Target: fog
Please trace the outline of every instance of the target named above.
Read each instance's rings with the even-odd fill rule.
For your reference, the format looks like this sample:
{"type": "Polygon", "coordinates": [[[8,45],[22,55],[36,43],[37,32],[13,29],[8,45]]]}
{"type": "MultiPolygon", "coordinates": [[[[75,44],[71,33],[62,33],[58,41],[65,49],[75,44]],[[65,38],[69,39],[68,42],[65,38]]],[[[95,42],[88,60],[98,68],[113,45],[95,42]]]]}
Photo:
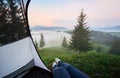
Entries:
{"type": "Polygon", "coordinates": [[[65,32],[61,31],[33,31],[31,32],[33,40],[35,41],[35,39],[38,43],[38,45],[41,37],[41,32],[43,34],[45,43],[45,47],[61,47],[62,43],[64,37],[66,37],[67,42],[69,43],[70,41],[71,35],[65,32]]]}

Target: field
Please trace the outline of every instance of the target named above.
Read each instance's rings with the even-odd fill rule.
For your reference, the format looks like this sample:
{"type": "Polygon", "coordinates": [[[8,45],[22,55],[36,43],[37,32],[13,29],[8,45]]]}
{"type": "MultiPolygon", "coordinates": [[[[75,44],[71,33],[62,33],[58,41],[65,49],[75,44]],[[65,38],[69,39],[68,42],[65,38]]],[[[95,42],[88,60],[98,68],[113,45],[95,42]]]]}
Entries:
{"type": "MultiPolygon", "coordinates": [[[[110,46],[108,45],[103,44],[94,42],[95,41],[91,41],[93,44],[93,50],[88,52],[83,53],[79,53],[65,48],[62,48],[62,41],[64,37],[66,37],[68,44],[70,41],[71,35],[65,32],[61,31],[38,31],[36,32],[32,32],[32,36],[35,41],[36,39],[39,45],[40,38],[40,34],[42,33],[44,37],[45,43],[45,47],[41,48],[42,49],[38,48],[38,51],[43,60],[49,69],[52,70],[52,64],[54,60],[56,57],[61,59],[61,60],[70,64],[74,66],[87,74],[92,78],[119,78],[120,76],[120,57],[116,55],[112,55],[108,53],[110,46]]],[[[103,35],[101,36],[105,35],[106,38],[106,34],[101,34],[103,35]]],[[[98,37],[97,35],[96,37],[98,37]]],[[[100,39],[101,41],[101,38],[100,39]]]]}
{"type": "Polygon", "coordinates": [[[76,67],[82,71],[86,73],[92,78],[119,78],[120,76],[120,57],[118,56],[112,55],[105,53],[91,52],[83,53],[79,53],[72,51],[62,48],[57,48],[53,47],[55,48],[48,48],[40,49],[39,52],[40,55],[49,69],[50,69],[52,68],[52,64],[54,60],[56,57],[61,59],[61,60],[70,64],[71,64],[76,67]]]}

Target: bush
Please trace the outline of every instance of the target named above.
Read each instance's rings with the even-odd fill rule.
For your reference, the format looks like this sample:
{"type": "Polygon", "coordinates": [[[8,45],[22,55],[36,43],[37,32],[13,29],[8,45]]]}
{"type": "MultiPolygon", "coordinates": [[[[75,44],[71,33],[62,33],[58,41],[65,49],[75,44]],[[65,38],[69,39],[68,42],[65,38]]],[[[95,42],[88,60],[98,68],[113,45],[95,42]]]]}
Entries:
{"type": "Polygon", "coordinates": [[[95,78],[116,78],[120,77],[120,57],[116,56],[103,53],[89,52],[87,53],[86,53],[79,55],[75,56],[73,60],[72,58],[73,62],[72,64],[78,68],[82,71],[83,71],[89,75],[90,77],[95,78]]]}
{"type": "Polygon", "coordinates": [[[75,52],[69,52],[68,50],[66,51],[63,49],[53,49],[47,48],[49,49],[45,49],[39,50],[40,55],[41,53],[42,58],[45,62],[46,64],[49,68],[50,69],[51,69],[52,63],[55,60],[53,59],[57,57],[64,61],[71,64],[87,74],[92,78],[119,78],[120,76],[120,57],[118,56],[112,55],[105,53],[91,52],[83,53],[79,53],[79,54],[75,52]]]}

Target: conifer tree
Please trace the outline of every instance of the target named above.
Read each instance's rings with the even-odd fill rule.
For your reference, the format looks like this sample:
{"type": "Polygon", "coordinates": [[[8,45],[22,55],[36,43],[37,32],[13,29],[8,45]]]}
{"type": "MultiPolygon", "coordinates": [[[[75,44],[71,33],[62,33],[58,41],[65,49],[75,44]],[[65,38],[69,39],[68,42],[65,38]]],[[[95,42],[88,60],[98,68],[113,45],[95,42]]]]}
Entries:
{"type": "Polygon", "coordinates": [[[44,47],[45,45],[44,37],[42,33],[41,35],[40,44],[40,48],[44,47]]]}
{"type": "Polygon", "coordinates": [[[34,42],[36,47],[38,50],[38,43],[36,39],[35,40],[34,42]]]}
{"type": "Polygon", "coordinates": [[[100,46],[98,46],[96,52],[101,52],[102,51],[102,47],[100,46]]]}
{"type": "Polygon", "coordinates": [[[2,27],[2,25],[5,25],[7,21],[6,20],[6,14],[7,16],[6,7],[6,3],[5,5],[4,0],[0,0],[0,27],[2,27]]]}
{"type": "Polygon", "coordinates": [[[0,0],[0,45],[2,45],[6,43],[8,43],[8,38],[7,40],[6,34],[8,34],[7,31],[8,31],[7,20],[7,3],[4,3],[5,0],[0,0]]]}
{"type": "Polygon", "coordinates": [[[62,47],[67,48],[68,46],[67,42],[66,37],[64,37],[62,43],[62,47]]]}
{"type": "Polygon", "coordinates": [[[11,31],[14,31],[10,33],[14,36],[11,38],[18,40],[27,36],[26,24],[24,23],[26,23],[25,20],[23,13],[23,10],[25,10],[21,8],[19,3],[15,0],[7,0],[9,5],[10,10],[9,11],[9,17],[10,17],[8,21],[10,26],[11,26],[11,31]]]}
{"type": "Polygon", "coordinates": [[[90,32],[88,25],[87,27],[86,18],[86,14],[83,13],[83,10],[81,10],[80,16],[78,18],[77,25],[76,25],[74,30],[73,31],[71,40],[70,44],[70,48],[76,51],[81,52],[85,52],[91,50],[92,48],[90,41],[90,36],[91,30],[90,32]]]}
{"type": "Polygon", "coordinates": [[[113,54],[120,55],[120,38],[119,37],[117,38],[118,37],[114,38],[114,39],[111,43],[111,47],[109,51],[109,53],[113,54]]]}
{"type": "Polygon", "coordinates": [[[23,14],[23,10],[20,6],[19,0],[0,0],[0,33],[1,37],[0,40],[0,44],[4,45],[5,44],[15,41],[16,41],[18,40],[26,37],[28,33],[27,32],[26,27],[27,27],[25,23],[25,16],[23,14]]]}

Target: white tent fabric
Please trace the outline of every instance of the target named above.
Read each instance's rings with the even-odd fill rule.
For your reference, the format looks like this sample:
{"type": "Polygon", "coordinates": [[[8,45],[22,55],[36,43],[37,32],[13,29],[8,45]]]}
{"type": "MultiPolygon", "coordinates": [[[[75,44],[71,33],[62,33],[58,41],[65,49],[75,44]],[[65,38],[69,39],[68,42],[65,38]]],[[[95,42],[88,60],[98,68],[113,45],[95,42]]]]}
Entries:
{"type": "Polygon", "coordinates": [[[39,57],[34,46],[32,41],[30,37],[25,38],[23,39],[10,44],[0,47],[0,78],[4,77],[4,76],[8,75],[13,72],[19,69],[27,64],[33,59],[34,59],[35,65],[36,66],[40,67],[46,70],[48,70],[46,66],[44,65],[42,61],[39,57]]]}
{"type": "Polygon", "coordinates": [[[34,46],[32,41],[31,38],[28,37],[29,44],[30,46],[29,47],[31,48],[31,52],[33,55],[34,60],[35,64],[35,66],[36,66],[40,67],[49,71],[49,69],[44,65],[46,64],[43,64],[42,60],[41,60],[36,51],[35,46],[34,46]]]}

